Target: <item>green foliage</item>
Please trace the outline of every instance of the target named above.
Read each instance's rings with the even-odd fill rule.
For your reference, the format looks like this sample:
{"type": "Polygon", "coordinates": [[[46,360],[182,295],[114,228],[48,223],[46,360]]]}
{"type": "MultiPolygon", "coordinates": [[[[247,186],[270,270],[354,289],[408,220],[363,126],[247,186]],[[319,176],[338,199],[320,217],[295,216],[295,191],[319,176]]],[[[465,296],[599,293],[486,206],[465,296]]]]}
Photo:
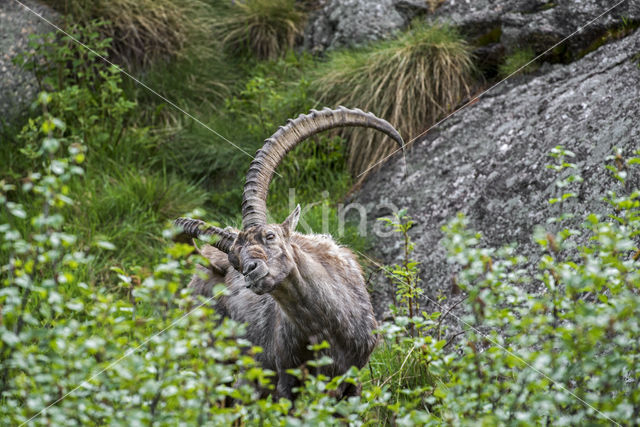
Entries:
{"type": "Polygon", "coordinates": [[[392,228],[393,231],[402,235],[404,252],[402,263],[385,268],[385,273],[395,286],[397,303],[403,306],[402,313],[412,318],[419,313],[419,298],[423,291],[418,285],[421,280],[419,274],[418,262],[411,258],[411,255],[414,250],[414,245],[409,235],[409,231],[415,223],[407,213],[406,208],[394,214],[394,218],[379,218],[387,227],[392,228]]]}
{"type": "Polygon", "coordinates": [[[259,75],[251,78],[246,84],[245,88],[240,92],[239,96],[227,100],[227,108],[229,112],[237,117],[240,116],[244,121],[248,123],[248,129],[251,134],[258,137],[266,135],[279,125],[276,121],[279,117],[278,109],[283,102],[283,95],[276,90],[277,82],[273,79],[264,77],[259,75]]]}
{"type": "Polygon", "coordinates": [[[224,397],[250,402],[254,397],[251,388],[230,388],[235,376],[266,384],[268,373],[258,369],[250,356],[257,351],[239,338],[243,328],[229,321],[220,322],[210,308],[197,304],[182,287],[189,273],[183,257],[194,249],[180,243],[168,249],[164,260],[142,279],[114,268],[127,298],[122,299],[104,289],[99,282],[89,283],[81,282],[78,272],[103,251],[115,249],[112,243],[100,240],[91,248],[82,248],[76,236],[65,231],[68,209],[74,202],[64,191],[84,174],[77,157],[82,147],[65,137],[65,123],[49,113],[51,97],[43,92],[40,97],[44,112],[40,129],[39,168],[30,175],[28,183],[19,188],[2,181],[0,200],[10,213],[9,219],[0,226],[0,246],[10,255],[3,260],[0,298],[3,316],[0,325],[0,389],[2,393],[1,418],[16,425],[37,416],[32,422],[39,425],[58,424],[73,425],[113,423],[120,424],[195,422],[230,423],[242,416],[256,416],[279,405],[267,402],[247,413],[225,406],[224,397]],[[30,193],[30,202],[43,208],[30,215],[26,206],[12,201],[15,193],[30,193]],[[28,232],[22,231],[28,223],[33,228],[28,232]]]}
{"type": "MultiPolygon", "coordinates": [[[[416,22],[411,28],[396,39],[374,44],[357,51],[344,50],[331,54],[328,61],[318,69],[312,83],[312,91],[322,103],[331,106],[343,105],[354,106],[373,113],[395,125],[404,137],[408,140],[427,128],[453,109],[469,93],[473,68],[470,50],[467,44],[453,27],[441,24],[431,26],[416,22]]],[[[373,134],[356,131],[349,144],[349,167],[352,174],[357,175],[397,148],[388,141],[383,144],[373,134]]]]}
{"type": "MultiPolygon", "coordinates": [[[[108,252],[92,258],[87,267],[83,268],[81,280],[86,281],[109,276],[104,269],[113,263],[143,262],[161,256],[159,249],[164,243],[160,238],[165,221],[202,204],[204,199],[203,191],[168,173],[164,165],[151,163],[148,159],[156,154],[157,139],[144,128],[136,127],[135,103],[126,97],[122,88],[121,75],[113,68],[100,61],[94,53],[78,48],[69,37],[55,37],[51,34],[31,40],[31,51],[17,60],[26,67],[35,70],[41,86],[53,90],[46,95],[48,108],[56,111],[56,120],[66,125],[61,131],[65,141],[75,152],[75,162],[87,166],[83,177],[68,184],[61,190],[64,196],[76,200],[64,209],[72,215],[68,223],[82,246],[89,247],[99,239],[110,240],[122,245],[120,252],[108,252]]],[[[0,157],[7,168],[3,171],[5,182],[14,185],[31,181],[30,173],[40,167],[41,144],[38,137],[47,119],[43,114],[29,119],[20,133],[0,144],[0,157]]],[[[88,26],[74,28],[75,37],[91,40],[97,54],[103,54],[108,48],[109,40],[101,38],[96,28],[105,24],[99,22],[88,26]]],[[[33,202],[31,193],[15,193],[13,202],[24,204],[28,214],[35,215],[41,205],[33,202]]],[[[45,140],[51,150],[60,146],[61,141],[45,140]]],[[[20,231],[30,233],[30,225],[25,223],[20,231]]],[[[6,212],[0,212],[0,220],[7,220],[6,212]]],[[[0,249],[0,256],[10,255],[0,249]]]]}
{"type": "Polygon", "coordinates": [[[282,56],[293,47],[296,41],[302,34],[306,20],[306,16],[298,7],[295,0],[241,0],[232,3],[218,24],[216,30],[223,44],[228,51],[238,54],[250,54],[259,59],[275,59],[282,56]]]}
{"type": "Polygon", "coordinates": [[[499,67],[499,75],[504,78],[520,70],[520,72],[525,74],[533,72],[540,66],[536,62],[529,64],[536,56],[534,51],[529,47],[524,48],[518,49],[512,52],[504,58],[503,62],[499,67]],[[519,69],[526,65],[526,67],[521,70],[519,69]]]}
{"type": "MultiPolygon", "coordinates": [[[[512,247],[497,249],[480,247],[479,234],[468,230],[468,222],[463,216],[453,220],[445,229],[445,243],[453,260],[462,267],[456,279],[459,287],[468,294],[466,303],[469,315],[460,318],[461,325],[467,330],[463,357],[449,367],[451,380],[442,402],[448,420],[455,423],[483,419],[490,423],[561,424],[587,423],[606,424],[612,419],[624,425],[638,422],[638,383],[640,376],[636,368],[640,354],[637,342],[639,312],[637,249],[635,238],[639,229],[637,191],[622,196],[612,191],[607,200],[618,214],[608,219],[592,214],[586,214],[582,229],[561,227],[567,216],[552,219],[550,224],[557,224],[555,232],[539,228],[533,236],[543,252],[536,274],[529,278],[521,267],[524,260],[512,247]],[[542,283],[547,290],[541,293],[524,291],[522,285],[532,281],[542,283]]],[[[564,159],[572,154],[558,146],[551,154],[558,161],[551,167],[565,175],[575,167],[564,159]]],[[[557,182],[560,191],[580,180],[570,174],[557,182]]],[[[638,162],[637,157],[626,159],[614,155],[612,159],[627,169],[638,162]]],[[[624,179],[615,166],[615,180],[624,179]]],[[[569,198],[562,197],[554,203],[562,203],[569,198]]]]}

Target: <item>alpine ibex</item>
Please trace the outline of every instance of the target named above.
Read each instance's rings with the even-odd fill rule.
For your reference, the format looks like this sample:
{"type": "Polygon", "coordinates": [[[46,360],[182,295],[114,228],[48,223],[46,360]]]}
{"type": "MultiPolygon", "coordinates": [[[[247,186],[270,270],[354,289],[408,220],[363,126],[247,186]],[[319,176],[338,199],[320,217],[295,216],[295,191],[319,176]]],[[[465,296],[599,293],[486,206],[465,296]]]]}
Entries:
{"type": "MultiPolygon", "coordinates": [[[[268,224],[266,202],[269,185],[275,170],[287,153],[305,139],[319,132],[337,127],[354,126],[373,128],[383,132],[403,147],[401,135],[387,122],[369,113],[340,107],[336,110],[326,109],[299,116],[277,131],[256,154],[247,174],[242,203],[242,230],[221,229],[213,226],[208,227],[201,221],[182,218],[175,221],[189,237],[211,235],[216,239],[212,245],[205,245],[201,252],[210,262],[209,268],[200,267],[207,275],[205,279],[197,272],[190,284],[195,293],[210,296],[213,285],[225,282],[229,292],[215,301],[218,312],[237,321],[247,323],[247,339],[264,350],[256,357],[263,366],[277,373],[275,396],[293,399],[292,389],[297,381],[286,370],[299,367],[314,356],[307,346],[326,340],[331,346],[326,353],[334,360],[332,364],[321,368],[318,372],[331,377],[343,374],[352,366],[362,368],[367,362],[377,340],[373,332],[377,325],[361,269],[355,256],[349,249],[337,245],[329,235],[303,235],[295,231],[300,215],[300,205],[280,224],[268,224]]],[[[337,397],[356,394],[357,387],[344,383],[337,393],[337,397]]]]}

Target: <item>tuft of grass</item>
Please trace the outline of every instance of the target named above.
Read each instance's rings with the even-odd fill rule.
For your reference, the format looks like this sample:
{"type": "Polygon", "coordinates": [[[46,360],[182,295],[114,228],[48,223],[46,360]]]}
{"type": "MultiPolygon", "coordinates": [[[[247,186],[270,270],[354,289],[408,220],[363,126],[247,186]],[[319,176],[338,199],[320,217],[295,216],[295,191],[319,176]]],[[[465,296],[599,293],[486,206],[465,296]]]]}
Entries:
{"type": "MultiPolygon", "coordinates": [[[[499,67],[499,75],[504,78],[510,75],[518,70],[534,59],[536,55],[532,48],[526,47],[527,48],[518,49],[506,56],[503,62],[499,67]]],[[[539,64],[533,62],[520,71],[524,74],[533,72],[539,68],[539,64]]]]}
{"type": "Polygon", "coordinates": [[[237,0],[228,10],[221,20],[218,26],[218,32],[226,49],[230,52],[244,54],[249,53],[260,59],[275,59],[282,56],[293,47],[296,41],[302,34],[306,20],[306,15],[296,4],[295,0],[237,0]]]}
{"type": "Polygon", "coordinates": [[[119,250],[97,263],[104,267],[107,261],[120,264],[124,259],[128,263],[145,263],[150,259],[154,259],[165,242],[162,236],[162,230],[167,222],[203,204],[207,195],[203,190],[174,176],[140,170],[125,170],[108,174],[93,170],[89,172],[81,187],[74,190],[79,196],[69,223],[71,228],[88,244],[98,238],[112,242],[119,250]]]}
{"type": "MultiPolygon", "coordinates": [[[[312,84],[312,88],[322,104],[331,106],[344,105],[370,111],[395,125],[407,141],[449,112],[469,93],[474,69],[469,46],[454,28],[445,24],[429,25],[420,23],[396,39],[379,43],[357,51],[342,51],[334,53],[326,63],[320,67],[312,84]]],[[[365,131],[355,130],[349,144],[348,165],[352,174],[357,175],[388,154],[396,147],[389,142],[381,145],[378,135],[365,131]]]]}
{"type": "Polygon", "coordinates": [[[197,0],[182,0],[178,2],[170,0],[44,0],[50,5],[67,16],[75,24],[84,25],[95,19],[107,20],[109,24],[100,28],[101,35],[112,40],[110,55],[115,61],[128,67],[146,68],[157,60],[171,58],[179,55],[190,39],[197,32],[208,32],[210,23],[206,19],[202,19],[203,14],[198,13],[205,5],[197,0]]]}
{"type": "MultiPolygon", "coordinates": [[[[442,380],[429,371],[429,364],[424,362],[427,357],[424,349],[415,347],[412,343],[407,342],[399,344],[387,339],[383,339],[372,354],[369,364],[370,371],[365,373],[363,380],[366,388],[385,388],[391,395],[391,401],[398,405],[407,405],[412,401],[419,402],[422,410],[430,410],[429,406],[424,402],[428,390],[434,387],[442,380]],[[416,393],[419,389],[421,393],[416,393]]],[[[388,407],[377,407],[367,414],[367,419],[377,420],[378,425],[395,425],[395,412],[388,407]]]]}

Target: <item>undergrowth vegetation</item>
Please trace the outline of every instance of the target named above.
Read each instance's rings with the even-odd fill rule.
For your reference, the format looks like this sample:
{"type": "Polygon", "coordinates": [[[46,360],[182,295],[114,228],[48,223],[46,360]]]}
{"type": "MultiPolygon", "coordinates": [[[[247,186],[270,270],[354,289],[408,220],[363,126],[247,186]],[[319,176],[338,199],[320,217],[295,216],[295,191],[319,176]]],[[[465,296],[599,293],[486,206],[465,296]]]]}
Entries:
{"type": "MultiPolygon", "coordinates": [[[[322,103],[331,106],[343,105],[348,106],[352,105],[375,114],[389,121],[407,138],[416,136],[456,107],[470,92],[474,69],[469,46],[453,27],[444,24],[432,25],[414,23],[413,27],[396,39],[369,46],[355,52],[346,50],[333,53],[325,64],[320,66],[312,82],[312,89],[322,103]]],[[[370,132],[354,131],[349,144],[349,167],[353,175],[359,174],[396,148],[388,141],[382,143],[381,139],[370,132]]]]}
{"type": "MultiPolygon", "coordinates": [[[[120,73],[62,35],[46,35],[31,42],[30,51],[17,60],[35,73],[43,90],[15,134],[3,133],[0,148],[0,350],[0,419],[8,424],[63,425],[166,425],[187,424],[210,425],[443,425],[513,425],[638,424],[640,420],[640,295],[638,270],[639,190],[632,188],[631,174],[639,173],[640,153],[614,153],[605,166],[612,172],[611,191],[605,201],[616,214],[609,217],[586,214],[581,229],[565,226],[566,214],[552,219],[531,237],[538,243],[542,262],[530,272],[516,247],[489,248],[464,217],[453,218],[443,230],[449,263],[459,266],[455,281],[463,294],[455,301],[429,301],[440,311],[424,312],[420,266],[413,258],[413,221],[405,210],[383,221],[400,236],[402,256],[399,264],[382,268],[397,292],[390,318],[379,326],[380,342],[368,366],[336,378],[314,377],[305,366],[293,372],[302,382],[296,402],[261,397],[251,383],[269,388],[273,373],[258,366],[252,357],[261,350],[242,339],[243,325],[219,318],[204,301],[192,298],[185,286],[199,258],[188,244],[170,243],[169,221],[183,214],[219,219],[223,225],[238,225],[243,178],[255,149],[286,119],[331,100],[380,113],[409,137],[454,107],[470,90],[472,70],[468,48],[452,28],[415,26],[397,39],[353,51],[334,52],[325,62],[293,51],[285,34],[270,61],[224,54],[213,41],[206,56],[192,56],[182,33],[164,39],[182,55],[160,49],[138,64],[148,66],[142,77],[221,135],[225,141],[123,79],[120,73]],[[343,381],[362,383],[362,396],[336,401],[330,394],[343,381]],[[538,282],[546,291],[534,294],[521,284],[538,282]]],[[[329,232],[354,250],[365,251],[370,243],[350,226],[338,237],[338,202],[353,184],[352,174],[382,154],[366,141],[347,150],[342,137],[322,135],[296,148],[279,168],[267,201],[275,220],[281,220],[297,202],[307,206],[301,218],[302,231],[329,232]]],[[[66,28],[101,55],[133,55],[113,47],[128,24],[90,20],[103,2],[57,1],[84,24],[66,28]]],[[[552,153],[560,193],[549,202],[559,206],[577,195],[570,189],[580,181],[569,152],[558,146],[552,153]]],[[[176,15],[159,18],[155,12],[175,13],[180,3],[119,1],[115,4],[147,21],[144,25],[177,25],[176,15]]],[[[200,2],[203,23],[217,11],[223,19],[231,6],[200,2]]],[[[310,365],[328,363],[321,357],[310,365]]],[[[324,344],[309,349],[319,352],[324,344]]]]}

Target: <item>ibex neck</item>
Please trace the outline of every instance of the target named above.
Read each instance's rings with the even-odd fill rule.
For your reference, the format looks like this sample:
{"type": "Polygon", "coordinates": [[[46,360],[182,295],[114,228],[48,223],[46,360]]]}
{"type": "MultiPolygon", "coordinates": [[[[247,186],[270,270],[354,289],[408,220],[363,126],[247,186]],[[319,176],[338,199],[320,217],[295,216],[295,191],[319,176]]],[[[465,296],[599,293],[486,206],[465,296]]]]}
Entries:
{"type": "Polygon", "coordinates": [[[314,299],[314,284],[304,280],[300,274],[297,268],[294,268],[288,278],[279,284],[271,294],[274,298],[283,312],[294,322],[305,321],[313,318],[318,315],[317,310],[318,308],[314,299]]]}

